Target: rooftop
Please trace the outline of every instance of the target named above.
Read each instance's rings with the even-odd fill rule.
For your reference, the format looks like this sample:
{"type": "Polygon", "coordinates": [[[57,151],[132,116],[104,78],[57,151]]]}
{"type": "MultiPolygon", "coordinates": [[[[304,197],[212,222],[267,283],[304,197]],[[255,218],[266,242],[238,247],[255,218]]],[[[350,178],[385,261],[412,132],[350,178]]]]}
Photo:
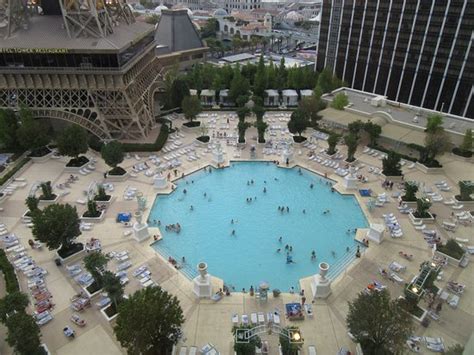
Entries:
{"type": "Polygon", "coordinates": [[[153,31],[153,25],[138,21],[129,25],[121,25],[114,27],[114,33],[104,38],[69,38],[65,29],[62,16],[34,16],[30,18],[30,24],[29,29],[16,32],[12,37],[6,39],[2,39],[0,52],[6,49],[29,49],[40,52],[46,49],[56,49],[78,51],[87,50],[110,51],[117,51],[128,47],[138,40],[142,38],[147,34],[153,31]]]}
{"type": "Polygon", "coordinates": [[[399,122],[409,128],[424,130],[427,122],[427,116],[433,114],[441,114],[445,120],[443,125],[446,130],[456,134],[464,134],[467,129],[474,129],[474,121],[470,119],[458,116],[401,103],[386,99],[386,107],[376,107],[371,104],[371,98],[380,97],[380,95],[347,88],[342,88],[324,96],[327,100],[331,101],[335,94],[341,92],[347,95],[351,105],[349,110],[353,112],[357,111],[371,115],[378,114],[399,122]]]}

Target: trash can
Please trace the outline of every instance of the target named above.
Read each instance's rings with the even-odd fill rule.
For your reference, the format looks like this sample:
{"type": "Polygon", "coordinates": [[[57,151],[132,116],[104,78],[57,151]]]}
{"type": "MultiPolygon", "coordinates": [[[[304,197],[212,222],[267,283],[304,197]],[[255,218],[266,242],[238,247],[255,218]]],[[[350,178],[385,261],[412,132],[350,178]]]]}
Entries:
{"type": "Polygon", "coordinates": [[[61,259],[59,258],[57,258],[54,260],[56,265],[59,266],[63,265],[62,264],[61,259]]]}

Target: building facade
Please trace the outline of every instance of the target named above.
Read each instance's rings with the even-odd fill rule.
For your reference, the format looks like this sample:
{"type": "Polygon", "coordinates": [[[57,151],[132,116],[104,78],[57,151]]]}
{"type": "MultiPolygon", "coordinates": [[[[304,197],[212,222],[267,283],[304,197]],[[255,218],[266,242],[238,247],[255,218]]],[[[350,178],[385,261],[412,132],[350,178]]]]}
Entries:
{"type": "Polygon", "coordinates": [[[319,71],[326,67],[331,68],[334,73],[345,81],[349,87],[386,96],[391,100],[467,117],[474,118],[474,1],[470,0],[337,0],[324,0],[321,19],[317,66],[319,71]]]}
{"type": "MultiPolygon", "coordinates": [[[[123,2],[118,10],[100,7],[101,11],[83,11],[80,18],[69,0],[59,3],[64,11],[44,10],[43,16],[35,15],[22,20],[25,26],[17,26],[18,21],[9,22],[5,32],[0,34],[0,108],[17,109],[23,105],[29,107],[36,118],[61,120],[80,125],[101,139],[130,139],[137,140],[145,138],[156,124],[155,118],[156,110],[154,95],[162,89],[164,72],[177,64],[181,66],[194,60],[204,60],[205,50],[185,11],[169,11],[162,15],[157,30],[150,24],[135,22],[133,16],[123,2]],[[178,26],[182,31],[181,37],[176,36],[178,26]]],[[[20,11],[17,18],[23,18],[20,11]]]]}

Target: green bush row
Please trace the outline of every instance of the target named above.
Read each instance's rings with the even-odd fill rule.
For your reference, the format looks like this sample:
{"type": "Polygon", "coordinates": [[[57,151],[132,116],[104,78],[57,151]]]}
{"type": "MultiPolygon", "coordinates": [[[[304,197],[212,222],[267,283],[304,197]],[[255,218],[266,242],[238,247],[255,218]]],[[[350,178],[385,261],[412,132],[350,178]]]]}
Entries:
{"type": "Polygon", "coordinates": [[[0,249],[0,269],[2,272],[4,276],[6,287],[6,289],[7,293],[11,293],[17,291],[19,291],[19,284],[13,267],[7,258],[7,257],[3,249],[0,249]]]}
{"type": "Polygon", "coordinates": [[[15,167],[8,172],[2,177],[0,179],[0,186],[2,186],[4,184],[17,172],[31,159],[27,157],[25,157],[25,158],[15,165],[15,167]]]}
{"type": "Polygon", "coordinates": [[[167,125],[162,125],[160,131],[159,135],[154,143],[146,143],[142,144],[138,143],[123,143],[123,150],[126,152],[151,152],[160,151],[166,143],[169,133],[169,129],[167,125]]]}
{"type": "MultiPolygon", "coordinates": [[[[388,149],[378,145],[368,145],[368,147],[372,149],[376,149],[385,153],[388,153],[392,151],[391,149],[388,149]]],[[[402,159],[414,162],[417,162],[417,158],[412,157],[407,155],[401,154],[395,151],[401,158],[402,159]]]]}

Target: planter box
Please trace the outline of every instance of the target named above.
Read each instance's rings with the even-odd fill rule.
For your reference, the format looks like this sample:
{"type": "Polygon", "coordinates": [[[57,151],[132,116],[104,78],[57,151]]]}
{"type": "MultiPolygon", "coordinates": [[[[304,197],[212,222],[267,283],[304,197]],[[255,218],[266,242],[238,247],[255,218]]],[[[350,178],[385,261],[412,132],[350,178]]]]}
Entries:
{"type": "Polygon", "coordinates": [[[402,205],[405,204],[410,208],[416,208],[417,206],[417,202],[415,201],[403,201],[400,196],[399,201],[401,200],[402,201],[402,205]]]}
{"type": "MultiPolygon", "coordinates": [[[[427,212],[429,213],[431,217],[429,218],[419,218],[415,217],[412,213],[409,213],[409,217],[410,219],[413,223],[417,223],[421,221],[422,222],[425,224],[434,224],[435,222],[435,220],[431,213],[427,212]]],[[[416,206],[416,203],[415,204],[416,206]]]]}
{"type": "Polygon", "coordinates": [[[53,200],[44,200],[40,199],[38,204],[39,206],[43,206],[47,205],[56,204],[59,200],[61,196],[62,195],[57,194],[56,198],[53,200]]]}
{"type": "Polygon", "coordinates": [[[113,315],[114,316],[109,317],[105,311],[106,309],[110,307],[110,305],[109,305],[101,309],[100,310],[100,311],[107,321],[110,322],[115,319],[118,315],[118,312],[113,315]]]}
{"type": "Polygon", "coordinates": [[[474,201],[462,201],[457,199],[455,195],[454,198],[457,201],[458,205],[464,205],[465,208],[463,209],[468,210],[473,210],[474,208],[474,201]]]}
{"type": "Polygon", "coordinates": [[[195,137],[194,141],[197,146],[203,147],[207,147],[210,142],[211,142],[212,138],[210,138],[209,142],[206,143],[201,141],[196,138],[195,137]]]}
{"type": "Polygon", "coordinates": [[[418,170],[423,172],[427,174],[443,174],[444,172],[443,168],[430,168],[418,162],[416,162],[415,165],[418,170]]]}
{"type": "Polygon", "coordinates": [[[108,201],[99,201],[95,200],[95,201],[97,204],[109,206],[115,199],[112,195],[108,201]]]}
{"type": "Polygon", "coordinates": [[[70,261],[80,257],[84,254],[85,250],[84,244],[81,250],[65,258],[63,258],[56,252],[57,257],[61,260],[62,264],[64,264],[70,261]]]}
{"type": "Polygon", "coordinates": [[[462,259],[462,257],[458,260],[437,250],[436,245],[435,245],[432,250],[433,250],[433,256],[435,255],[445,258],[448,262],[448,264],[453,266],[458,267],[462,259]]]}
{"type": "Polygon", "coordinates": [[[49,151],[51,152],[41,157],[30,157],[32,162],[37,163],[43,163],[47,161],[51,158],[54,153],[54,151],[49,151]]]}
{"type": "Polygon", "coordinates": [[[422,313],[421,317],[418,317],[410,313],[411,315],[417,322],[422,323],[426,316],[427,316],[428,312],[427,310],[423,309],[423,308],[418,306],[419,308],[423,310],[423,315],[422,313]]]}
{"type": "Polygon", "coordinates": [[[87,217],[81,216],[80,220],[86,222],[91,222],[95,223],[100,222],[103,220],[105,213],[105,211],[101,211],[99,217],[87,217]]]}
{"type": "Polygon", "coordinates": [[[126,174],[122,175],[110,175],[107,173],[106,177],[107,181],[116,182],[126,181],[130,176],[131,175],[127,172],[126,174]]]}
{"type": "Polygon", "coordinates": [[[383,174],[381,174],[381,175],[385,180],[395,182],[402,182],[403,180],[403,175],[399,176],[387,176],[383,174]]]}
{"type": "Polygon", "coordinates": [[[82,288],[87,296],[91,299],[96,296],[100,294],[101,293],[103,289],[101,288],[98,290],[92,293],[90,293],[87,289],[87,287],[82,287],[82,288]]]}
{"type": "Polygon", "coordinates": [[[69,167],[65,166],[64,171],[65,172],[78,172],[83,168],[87,167],[87,165],[91,163],[90,160],[89,160],[81,166],[77,167],[69,167]]]}
{"type": "Polygon", "coordinates": [[[200,126],[192,127],[188,127],[184,125],[183,124],[180,128],[180,132],[181,131],[188,133],[200,133],[201,128],[201,124],[200,126]]]}

